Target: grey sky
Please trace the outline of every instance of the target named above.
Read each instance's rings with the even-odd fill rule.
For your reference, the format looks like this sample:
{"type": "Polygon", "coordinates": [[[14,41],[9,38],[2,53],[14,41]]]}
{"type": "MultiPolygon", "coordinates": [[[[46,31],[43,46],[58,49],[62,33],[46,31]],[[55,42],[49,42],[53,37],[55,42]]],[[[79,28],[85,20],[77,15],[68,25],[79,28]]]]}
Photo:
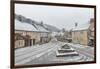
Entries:
{"type": "Polygon", "coordinates": [[[62,7],[58,6],[60,7],[56,6],[47,6],[41,5],[43,6],[39,5],[35,5],[23,4],[15,4],[15,13],[18,14],[22,15],[28,18],[30,18],[39,22],[42,21],[46,24],[52,25],[55,26],[60,29],[65,28],[67,30],[68,30],[74,27],[74,23],[77,22],[79,24],[86,23],[90,20],[89,19],[94,17],[94,9],[92,8],[85,8],[71,7],[62,7]]]}

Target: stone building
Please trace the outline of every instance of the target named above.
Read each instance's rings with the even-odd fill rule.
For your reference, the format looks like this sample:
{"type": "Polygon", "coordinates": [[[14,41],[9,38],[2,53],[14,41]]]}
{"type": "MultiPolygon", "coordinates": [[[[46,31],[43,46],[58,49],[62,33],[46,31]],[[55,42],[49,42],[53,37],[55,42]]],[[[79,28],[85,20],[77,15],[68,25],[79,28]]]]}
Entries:
{"type": "Polygon", "coordinates": [[[88,31],[90,24],[91,23],[87,23],[80,25],[76,25],[74,29],[73,27],[72,34],[72,42],[77,44],[88,45],[89,38],[88,31]]]}
{"type": "Polygon", "coordinates": [[[36,22],[31,20],[31,19],[26,18],[23,16],[19,15],[15,15],[15,24],[14,22],[15,26],[14,25],[15,29],[14,27],[15,31],[15,48],[25,47],[28,46],[32,46],[36,44],[39,44],[48,42],[50,39],[50,35],[49,37],[50,32],[45,29],[41,24],[40,22],[40,24],[36,22]]]}
{"type": "Polygon", "coordinates": [[[76,27],[74,29],[73,27],[72,34],[72,39],[73,43],[76,43],[85,45],[92,46],[94,45],[94,32],[95,34],[94,27],[94,20],[95,19],[91,18],[88,23],[83,24],[79,25],[78,24],[74,26],[76,27]]]}
{"type": "Polygon", "coordinates": [[[94,35],[95,36],[94,23],[94,19],[92,17],[90,20],[89,33],[89,44],[90,46],[94,46],[94,37],[95,39],[94,35]]]}

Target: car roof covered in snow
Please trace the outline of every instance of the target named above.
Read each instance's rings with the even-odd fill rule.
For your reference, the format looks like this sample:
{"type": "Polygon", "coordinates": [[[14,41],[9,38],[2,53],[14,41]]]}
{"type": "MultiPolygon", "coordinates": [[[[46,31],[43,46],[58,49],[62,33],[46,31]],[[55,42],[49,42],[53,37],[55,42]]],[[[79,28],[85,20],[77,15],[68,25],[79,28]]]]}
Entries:
{"type": "Polygon", "coordinates": [[[19,30],[30,31],[38,31],[35,27],[30,24],[26,23],[27,22],[22,22],[16,19],[15,20],[15,30],[19,30]]]}
{"type": "Polygon", "coordinates": [[[79,25],[76,27],[74,27],[72,31],[76,31],[83,30],[87,30],[89,28],[90,24],[91,23],[86,23],[84,24],[79,25]]]}

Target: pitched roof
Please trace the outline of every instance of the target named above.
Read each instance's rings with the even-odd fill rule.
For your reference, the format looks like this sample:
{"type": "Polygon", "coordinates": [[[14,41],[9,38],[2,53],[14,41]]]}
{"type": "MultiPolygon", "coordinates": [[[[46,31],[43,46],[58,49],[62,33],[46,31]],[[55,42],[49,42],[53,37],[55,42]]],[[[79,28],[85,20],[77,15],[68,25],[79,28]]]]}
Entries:
{"type": "Polygon", "coordinates": [[[89,28],[90,24],[91,23],[86,23],[84,24],[79,25],[76,27],[74,27],[72,31],[76,31],[83,30],[87,30],[89,28]]]}
{"type": "Polygon", "coordinates": [[[18,21],[20,20],[15,19],[15,30],[19,30],[32,31],[38,31],[35,27],[30,24],[24,22],[18,21]]]}
{"type": "Polygon", "coordinates": [[[32,31],[45,32],[56,32],[61,31],[59,29],[53,26],[47,24],[43,24],[43,23],[32,20],[21,15],[19,15],[15,14],[15,30],[19,30],[32,31]]]}
{"type": "Polygon", "coordinates": [[[59,29],[54,26],[46,24],[42,25],[49,31],[52,32],[56,32],[61,31],[59,29]]]}
{"type": "Polygon", "coordinates": [[[16,13],[15,18],[15,30],[22,30],[27,31],[31,31],[44,32],[50,32],[44,28],[41,24],[37,22],[25,17],[21,15],[17,15],[16,13]]]}
{"type": "Polygon", "coordinates": [[[49,31],[45,29],[42,25],[36,24],[33,25],[37,28],[38,31],[43,32],[49,32],[49,31]]]}

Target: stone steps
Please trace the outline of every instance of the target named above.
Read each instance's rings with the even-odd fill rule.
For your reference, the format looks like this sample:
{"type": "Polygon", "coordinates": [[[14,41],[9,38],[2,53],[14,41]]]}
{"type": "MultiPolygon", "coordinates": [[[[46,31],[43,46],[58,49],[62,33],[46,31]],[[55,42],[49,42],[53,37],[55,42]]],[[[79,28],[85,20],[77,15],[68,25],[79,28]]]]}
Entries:
{"type": "Polygon", "coordinates": [[[68,56],[78,56],[80,55],[76,52],[72,52],[66,53],[59,53],[57,50],[56,55],[57,57],[61,57],[68,56]]]}
{"type": "Polygon", "coordinates": [[[76,51],[72,48],[68,49],[60,49],[59,47],[58,52],[61,53],[69,52],[73,52],[76,51]]]}
{"type": "Polygon", "coordinates": [[[79,56],[79,55],[74,49],[67,45],[63,45],[65,46],[61,46],[56,52],[56,56],[58,57],[71,56],[79,56]]]}

